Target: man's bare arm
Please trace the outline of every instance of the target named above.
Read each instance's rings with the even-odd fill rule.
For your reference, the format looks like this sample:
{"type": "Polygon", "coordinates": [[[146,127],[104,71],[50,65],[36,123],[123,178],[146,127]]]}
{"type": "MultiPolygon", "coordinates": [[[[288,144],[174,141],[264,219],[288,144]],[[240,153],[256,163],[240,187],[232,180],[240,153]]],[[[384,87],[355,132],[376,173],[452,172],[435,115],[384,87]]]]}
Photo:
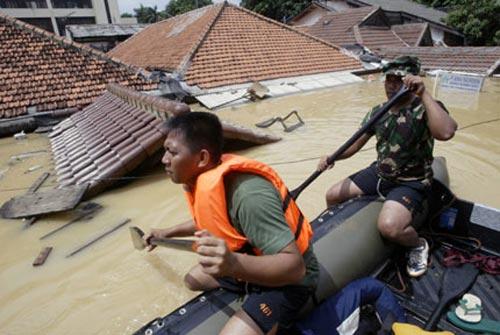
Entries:
{"type": "MultiPolygon", "coordinates": [[[[346,159],[350,157],[359,151],[368,141],[371,137],[371,135],[365,133],[348,148],[344,151],[344,153],[339,156],[337,160],[341,160],[346,159]]],[[[326,168],[330,168],[334,166],[334,163],[329,166],[328,166],[326,161],[327,161],[328,156],[323,156],[320,160],[316,169],[323,172],[326,168]]]]}
{"type": "Polygon", "coordinates": [[[231,252],[228,248],[224,240],[215,237],[204,231],[195,233],[199,236],[197,253],[201,256],[199,262],[202,267],[204,273],[211,275],[215,277],[227,276],[262,285],[274,287],[299,283],[305,274],[305,266],[302,255],[293,241],[285,247],[277,254],[256,256],[239,253],[231,252]]]}

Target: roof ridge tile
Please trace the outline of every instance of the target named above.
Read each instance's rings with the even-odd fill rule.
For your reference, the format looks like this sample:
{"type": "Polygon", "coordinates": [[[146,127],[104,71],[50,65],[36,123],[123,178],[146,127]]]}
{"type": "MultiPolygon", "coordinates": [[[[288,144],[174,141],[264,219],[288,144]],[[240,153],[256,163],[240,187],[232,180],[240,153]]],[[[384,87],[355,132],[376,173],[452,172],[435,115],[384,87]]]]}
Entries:
{"type": "Polygon", "coordinates": [[[206,26],[202,32],[201,36],[184,58],[181,62],[179,67],[178,72],[183,77],[189,67],[191,61],[194,57],[196,53],[206,39],[211,29],[215,23],[222,13],[225,7],[229,4],[225,1],[221,4],[217,4],[211,5],[215,8],[220,5],[220,9],[216,13],[212,19],[206,26]]]}

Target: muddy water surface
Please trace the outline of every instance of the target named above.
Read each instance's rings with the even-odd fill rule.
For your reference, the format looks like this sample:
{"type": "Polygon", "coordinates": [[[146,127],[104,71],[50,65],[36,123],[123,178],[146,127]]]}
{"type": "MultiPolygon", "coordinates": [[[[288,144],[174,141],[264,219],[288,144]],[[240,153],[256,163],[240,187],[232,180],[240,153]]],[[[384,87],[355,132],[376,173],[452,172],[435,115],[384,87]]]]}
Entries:
{"type": "MultiPolygon", "coordinates": [[[[127,218],[145,230],[173,225],[188,218],[187,209],[179,186],[173,184],[164,176],[161,168],[157,168],[124,186],[91,199],[105,208],[91,220],[79,222],[43,241],[38,238],[72,219],[71,213],[46,216],[29,228],[23,230],[23,221],[0,219],[0,334],[125,334],[133,332],[151,319],[169,312],[195,295],[182,286],[182,276],[196,261],[196,257],[189,253],[158,248],[152,253],[134,251],[126,226],[72,257],[66,258],[67,254],[127,218]],[[43,246],[53,246],[54,250],[43,266],[35,268],[30,265],[43,246]]],[[[248,125],[276,116],[283,116],[295,108],[307,124],[291,133],[285,133],[277,123],[267,130],[284,138],[281,142],[244,150],[239,153],[270,163],[293,189],[314,171],[319,156],[332,152],[356,130],[361,119],[370,107],[384,99],[382,83],[374,81],[304,94],[273,99],[249,105],[232,107],[216,112],[222,118],[248,125]]],[[[460,197],[500,209],[500,81],[488,80],[478,100],[468,99],[461,103],[456,97],[442,96],[461,128],[450,142],[436,142],[435,154],[446,156],[451,179],[451,187],[460,197]]],[[[30,134],[27,140],[17,141],[10,138],[0,140],[0,203],[21,194],[45,171],[52,172],[48,141],[45,136],[30,134]]],[[[323,194],[330,184],[367,165],[376,157],[371,140],[365,150],[348,160],[339,162],[300,195],[299,204],[311,219],[324,208],[323,194]]],[[[44,183],[45,188],[55,184],[52,176],[44,183]]]]}

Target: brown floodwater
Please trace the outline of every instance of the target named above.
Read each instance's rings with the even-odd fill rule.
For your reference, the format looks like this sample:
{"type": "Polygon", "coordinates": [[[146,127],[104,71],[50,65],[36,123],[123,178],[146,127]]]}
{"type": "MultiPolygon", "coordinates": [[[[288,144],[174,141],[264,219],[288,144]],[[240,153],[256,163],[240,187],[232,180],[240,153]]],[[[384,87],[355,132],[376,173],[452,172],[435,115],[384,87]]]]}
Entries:
{"type": "MultiPolygon", "coordinates": [[[[41,236],[72,219],[71,212],[43,217],[31,227],[25,229],[22,220],[0,220],[0,334],[129,334],[155,317],[164,315],[196,295],[182,286],[183,274],[196,263],[196,256],[190,253],[159,248],[150,253],[136,251],[132,245],[127,227],[123,227],[74,256],[66,259],[67,254],[127,218],[144,230],[175,225],[189,217],[180,186],[172,184],[158,167],[123,186],[91,199],[105,207],[92,220],[79,222],[44,240],[38,240],[41,236]],[[54,247],[44,266],[36,267],[30,265],[44,246],[54,247]]],[[[298,110],[306,125],[286,134],[278,123],[265,130],[283,138],[280,142],[244,150],[239,153],[270,163],[280,174],[292,190],[313,172],[320,156],[332,152],[354,132],[368,109],[384,99],[382,83],[377,80],[297,95],[271,99],[252,104],[226,108],[216,112],[222,118],[249,126],[275,116],[284,116],[292,110],[298,110]]],[[[436,143],[435,154],[446,156],[451,179],[451,188],[459,197],[500,209],[500,80],[489,79],[478,97],[443,96],[444,101],[461,128],[451,141],[436,143]]],[[[26,140],[0,139],[0,203],[21,194],[45,171],[53,172],[48,141],[44,135],[30,134],[26,140]]],[[[364,150],[348,160],[338,162],[334,168],[324,173],[299,196],[299,204],[310,219],[314,218],[324,207],[324,193],[330,184],[367,165],[375,158],[374,141],[369,141],[364,150]]],[[[41,190],[54,186],[56,180],[51,175],[41,190]]],[[[431,79],[426,79],[428,86],[432,86],[431,79]]]]}

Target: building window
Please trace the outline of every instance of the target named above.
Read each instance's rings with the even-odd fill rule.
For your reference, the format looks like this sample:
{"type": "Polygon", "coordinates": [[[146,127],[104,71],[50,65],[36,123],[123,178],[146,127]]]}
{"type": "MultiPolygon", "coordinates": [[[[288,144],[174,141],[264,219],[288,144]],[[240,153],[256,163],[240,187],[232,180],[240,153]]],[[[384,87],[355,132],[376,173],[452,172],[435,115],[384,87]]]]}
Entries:
{"type": "Polygon", "coordinates": [[[65,25],[74,25],[91,24],[95,24],[96,22],[94,17],[57,17],[56,20],[58,28],[59,31],[61,35],[65,35],[66,31],[65,27],[67,26],[65,25]]]}
{"type": "Polygon", "coordinates": [[[51,0],[52,6],[54,8],[92,8],[92,1],[90,0],[51,0]]]}
{"type": "Polygon", "coordinates": [[[50,18],[20,18],[18,19],[27,23],[53,33],[54,32],[51,20],[50,18]]]}
{"type": "Polygon", "coordinates": [[[0,8],[47,8],[47,4],[45,0],[0,0],[0,8]]]}

